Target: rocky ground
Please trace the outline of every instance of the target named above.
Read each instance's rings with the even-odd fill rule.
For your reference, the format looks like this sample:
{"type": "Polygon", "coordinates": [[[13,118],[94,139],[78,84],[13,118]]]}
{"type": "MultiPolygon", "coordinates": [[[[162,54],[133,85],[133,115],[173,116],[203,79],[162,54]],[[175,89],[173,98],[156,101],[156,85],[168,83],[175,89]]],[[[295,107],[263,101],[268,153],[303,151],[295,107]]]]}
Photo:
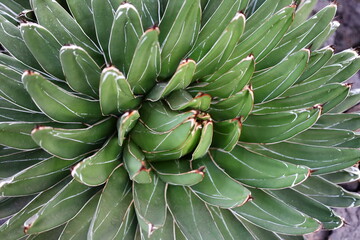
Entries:
{"type": "MultiPolygon", "coordinates": [[[[345,49],[352,48],[360,50],[360,0],[337,0],[338,7],[338,11],[336,19],[341,25],[333,37],[329,40],[328,44],[335,46],[336,51],[341,51],[345,49]]],[[[342,227],[336,230],[330,232],[324,231],[309,235],[305,238],[308,240],[355,240],[360,239],[360,208],[355,208],[351,209],[336,209],[337,214],[341,216],[345,219],[346,224],[342,227]]],[[[344,187],[350,191],[356,192],[360,192],[360,185],[358,181],[344,186],[344,187]]],[[[348,81],[353,83],[353,88],[360,88],[360,72],[359,72],[348,81]]],[[[320,0],[317,9],[320,9],[330,3],[328,0],[320,0]]],[[[350,110],[353,111],[360,112],[360,104],[350,110]]]]}

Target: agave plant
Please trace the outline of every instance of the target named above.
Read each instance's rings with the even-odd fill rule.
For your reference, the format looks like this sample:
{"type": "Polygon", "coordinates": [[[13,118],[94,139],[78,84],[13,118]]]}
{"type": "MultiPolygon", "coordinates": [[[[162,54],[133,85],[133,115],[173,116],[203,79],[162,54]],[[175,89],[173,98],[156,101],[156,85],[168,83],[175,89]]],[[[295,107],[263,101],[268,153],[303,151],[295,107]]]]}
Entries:
{"type": "Polygon", "coordinates": [[[302,239],[302,235],[322,229],[334,229],[343,225],[343,219],[335,214],[330,207],[352,207],[360,205],[360,196],[346,191],[336,184],[359,180],[359,136],[355,131],[360,127],[360,115],[356,113],[342,113],[360,101],[359,92],[351,91],[351,85],[343,83],[360,69],[360,57],[353,49],[334,54],[333,47],[321,47],[339,25],[334,19],[337,5],[331,4],[308,19],[316,0],[297,1],[287,0],[128,0],[69,0],[65,1],[43,0],[0,0],[0,42],[4,50],[0,57],[0,219],[8,219],[0,228],[0,239],[195,239],[223,240],[234,239],[302,239]]]}

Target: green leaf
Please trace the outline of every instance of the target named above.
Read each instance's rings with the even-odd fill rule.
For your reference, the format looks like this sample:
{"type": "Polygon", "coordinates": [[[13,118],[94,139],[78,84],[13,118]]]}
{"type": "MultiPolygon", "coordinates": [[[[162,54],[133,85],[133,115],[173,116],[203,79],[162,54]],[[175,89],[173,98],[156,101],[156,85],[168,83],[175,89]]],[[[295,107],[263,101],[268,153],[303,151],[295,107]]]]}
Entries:
{"type": "MultiPolygon", "coordinates": [[[[27,47],[21,35],[20,29],[7,20],[7,19],[0,15],[0,42],[5,49],[13,56],[20,61],[25,64],[35,68],[41,68],[37,61],[36,61],[34,57],[27,47]]],[[[6,4],[11,3],[7,1],[6,4]]]]}
{"type": "Polygon", "coordinates": [[[73,167],[71,171],[72,176],[78,181],[83,184],[90,186],[97,186],[105,183],[115,167],[120,164],[120,158],[122,151],[121,147],[118,145],[118,141],[117,137],[113,137],[106,142],[103,147],[99,150],[93,155],[83,160],[73,167]]]}
{"type": "Polygon", "coordinates": [[[66,0],[68,6],[70,10],[72,15],[87,35],[88,36],[94,41],[96,41],[95,25],[94,22],[92,5],[91,7],[92,0],[66,0]]]}
{"type": "Polygon", "coordinates": [[[45,150],[50,153],[61,158],[66,159],[72,159],[92,151],[101,146],[113,131],[115,123],[115,118],[107,118],[87,128],[83,129],[65,129],[42,126],[37,128],[32,131],[31,135],[34,141],[45,150]]]}
{"type": "Polygon", "coordinates": [[[293,29],[305,22],[311,13],[315,5],[318,1],[319,0],[310,0],[306,1],[301,1],[296,12],[293,24],[291,25],[291,29],[293,29]]]}
{"type": "Polygon", "coordinates": [[[231,120],[219,122],[214,122],[214,134],[212,144],[211,146],[217,148],[221,149],[224,151],[230,151],[234,148],[238,141],[240,137],[242,124],[240,119],[233,119],[231,120]]]}
{"type": "Polygon", "coordinates": [[[40,209],[40,210],[24,222],[24,229],[25,233],[30,234],[38,233],[49,230],[61,225],[74,217],[84,205],[94,194],[98,189],[94,188],[91,188],[81,184],[74,180],[72,180],[44,205],[40,209]],[[56,213],[56,218],[52,217],[56,213]]]}
{"type": "Polygon", "coordinates": [[[54,239],[58,239],[58,238],[61,234],[64,228],[64,225],[62,225],[60,226],[55,228],[47,231],[35,234],[32,234],[27,237],[26,240],[41,240],[54,239]]]}
{"type": "Polygon", "coordinates": [[[28,48],[37,61],[46,72],[60,79],[64,79],[64,75],[62,70],[59,56],[59,52],[61,48],[61,45],[51,32],[44,27],[38,24],[32,23],[24,23],[26,24],[21,24],[20,29],[22,37],[28,48]]]}
{"type": "Polygon", "coordinates": [[[318,176],[312,176],[306,181],[302,184],[293,188],[297,191],[313,199],[322,203],[327,206],[336,207],[355,207],[360,205],[360,194],[356,193],[349,192],[345,190],[341,187],[334,184],[318,176]]]}
{"type": "Polygon", "coordinates": [[[96,194],[91,198],[89,200],[73,219],[66,223],[65,227],[62,232],[58,239],[60,240],[79,239],[79,240],[87,238],[87,234],[88,230],[99,200],[100,194],[100,192],[96,194]]]}
{"type": "Polygon", "coordinates": [[[193,93],[200,91],[214,96],[222,98],[226,98],[241,91],[249,82],[255,68],[254,57],[251,55],[242,60],[236,65],[228,71],[217,71],[213,74],[203,79],[206,83],[202,82],[198,84],[193,85],[189,87],[189,91],[193,93]]]}
{"type": "Polygon", "coordinates": [[[10,147],[20,149],[34,149],[39,148],[38,144],[31,138],[31,131],[35,128],[36,124],[32,123],[20,122],[1,122],[0,125],[0,144],[10,147]]]}
{"type": "Polygon", "coordinates": [[[100,104],[101,110],[104,115],[117,114],[126,110],[136,108],[141,102],[141,98],[135,97],[131,88],[125,77],[119,70],[114,67],[108,67],[103,70],[101,74],[99,96],[100,94],[100,104]]]}
{"type": "Polygon", "coordinates": [[[7,222],[0,226],[0,239],[17,239],[21,238],[25,236],[24,229],[24,222],[29,218],[43,206],[47,203],[69,182],[69,177],[60,182],[52,188],[43,192],[38,195],[26,206],[22,210],[18,212],[10,218],[7,222]]]}
{"type": "Polygon", "coordinates": [[[196,109],[198,109],[202,111],[206,111],[209,109],[211,102],[212,99],[210,95],[199,92],[195,97],[192,97],[187,91],[183,90],[179,90],[170,94],[166,99],[166,101],[171,109],[174,110],[196,109]]]}
{"type": "Polygon", "coordinates": [[[239,118],[241,117],[244,121],[251,112],[253,108],[254,104],[254,94],[251,88],[245,87],[243,90],[233,95],[228,98],[217,101],[213,101],[208,112],[210,113],[211,117],[215,120],[220,121],[230,119],[239,118]]]}
{"type": "Polygon", "coordinates": [[[360,179],[360,172],[359,168],[353,166],[342,170],[332,173],[321,175],[321,177],[333,183],[339,184],[340,183],[345,183],[352,182],[356,181],[360,179]]]}
{"type": "Polygon", "coordinates": [[[240,182],[253,187],[275,189],[291,187],[299,184],[309,177],[310,173],[308,168],[300,165],[296,165],[253,153],[237,145],[231,152],[225,152],[221,150],[211,150],[210,155],[217,165],[233,178],[240,182]]]}
{"type": "Polygon", "coordinates": [[[306,166],[315,171],[313,174],[322,174],[337,171],[351,166],[357,163],[360,152],[358,149],[352,149],[333,147],[312,146],[296,143],[283,142],[281,143],[268,145],[246,144],[241,143],[241,145],[252,152],[254,152],[269,157],[294,164],[306,166]]]}
{"type": "Polygon", "coordinates": [[[177,90],[179,90],[187,88],[190,83],[191,83],[195,69],[196,69],[196,63],[193,61],[188,59],[181,62],[175,73],[168,82],[161,82],[156,84],[156,85],[147,96],[147,99],[151,101],[157,101],[162,98],[177,90]]]}
{"type": "Polygon", "coordinates": [[[98,97],[98,93],[100,74],[100,68],[87,52],[82,48],[74,45],[72,46],[65,46],[61,48],[60,53],[60,59],[63,71],[65,75],[66,80],[70,87],[76,91],[96,98],[98,97]]]}
{"type": "Polygon", "coordinates": [[[149,236],[155,231],[163,226],[164,226],[165,222],[167,209],[166,200],[166,193],[167,185],[154,174],[152,174],[152,179],[151,183],[145,184],[140,184],[133,181],[133,189],[134,205],[139,225],[142,229],[149,236]]]}
{"type": "Polygon", "coordinates": [[[0,97],[0,122],[7,122],[11,121],[16,122],[47,122],[51,121],[48,117],[41,112],[29,110],[16,105],[0,97]]]}
{"type": "Polygon", "coordinates": [[[242,133],[239,141],[258,143],[273,143],[285,140],[290,138],[311,127],[317,120],[320,116],[321,112],[321,106],[316,106],[310,109],[295,110],[291,111],[276,113],[254,115],[250,115],[243,124],[242,133]]]}
{"type": "Polygon", "coordinates": [[[204,168],[202,167],[193,170],[191,167],[191,162],[186,160],[175,160],[170,162],[166,161],[162,162],[152,162],[151,164],[152,168],[156,171],[157,176],[163,181],[169,184],[173,185],[190,186],[198,183],[202,181],[204,177],[204,168]]]}
{"type": "Polygon", "coordinates": [[[249,200],[250,196],[250,191],[244,187],[238,182],[233,179],[226,173],[215,164],[210,155],[194,161],[192,163],[195,168],[205,167],[205,172],[204,179],[199,183],[190,187],[193,192],[201,199],[207,203],[211,205],[217,206],[223,208],[230,208],[237,207],[244,204],[249,200]]]}
{"type": "Polygon", "coordinates": [[[29,93],[35,103],[44,113],[55,121],[64,122],[80,122],[93,123],[102,118],[102,116],[98,102],[98,101],[81,98],[59,87],[39,74],[34,72],[25,72],[22,77],[25,88],[29,93]]]}
{"type": "MultiPolygon", "coordinates": [[[[15,174],[50,157],[50,155],[44,151],[42,150],[15,150],[14,152],[6,153],[3,148],[0,154],[0,179],[2,178],[6,178],[10,177],[15,174]]],[[[6,149],[9,150],[14,150],[12,149],[6,149]]]]}
{"type": "MultiPolygon", "coordinates": [[[[197,63],[196,70],[194,76],[194,80],[202,78],[215,72],[225,63],[232,53],[244,30],[245,26],[245,16],[241,13],[237,13],[231,21],[224,31],[210,49],[206,53],[202,58],[194,59],[197,63]]],[[[188,57],[193,58],[193,56],[191,55],[188,57]]]]}
{"type": "Polygon", "coordinates": [[[192,160],[194,160],[202,157],[207,153],[212,142],[213,136],[213,122],[211,121],[204,121],[202,124],[201,136],[200,137],[199,142],[192,154],[192,160]]]}
{"type": "Polygon", "coordinates": [[[9,67],[0,64],[0,96],[5,99],[19,106],[36,111],[38,111],[38,109],[25,89],[21,80],[21,73],[15,71],[9,67]]]}
{"type": "Polygon", "coordinates": [[[277,45],[261,62],[257,63],[257,69],[264,69],[268,67],[272,66],[280,62],[284,58],[290,54],[301,49],[309,46],[314,40],[332,20],[334,18],[337,8],[335,4],[330,4],[321,10],[316,14],[298,27],[291,31],[286,34],[277,45]]]}
{"type": "Polygon", "coordinates": [[[165,79],[173,74],[181,61],[194,45],[198,35],[200,27],[201,11],[200,0],[184,0],[186,1],[169,0],[168,4],[159,26],[161,30],[159,37],[159,39],[161,46],[161,64],[162,62],[160,77],[161,79],[165,79]]]}
{"type": "MultiPolygon", "coordinates": [[[[99,200],[98,205],[89,229],[87,239],[91,240],[98,239],[115,239],[121,233],[120,229],[124,227],[128,221],[128,218],[126,217],[133,208],[131,187],[131,183],[124,168],[121,166],[116,168],[110,177],[104,188],[99,200]]],[[[135,229],[134,229],[128,233],[130,235],[135,233],[135,229]]]]}
{"type": "Polygon", "coordinates": [[[313,219],[291,207],[284,202],[260,190],[251,189],[251,193],[254,198],[252,201],[241,207],[232,209],[233,213],[260,227],[270,231],[286,234],[301,235],[313,232],[321,228],[321,224],[317,220],[313,219]]]}
{"type": "Polygon", "coordinates": [[[137,9],[130,4],[126,3],[121,5],[117,10],[114,17],[114,21],[112,25],[110,37],[109,42],[109,53],[111,61],[118,69],[125,74],[127,74],[129,70],[135,51],[136,47],[138,44],[139,40],[143,33],[143,29],[139,13],[137,9]]]}
{"type": "Polygon", "coordinates": [[[118,119],[117,124],[118,136],[118,140],[119,146],[122,146],[127,134],[129,133],[136,124],[140,116],[139,112],[137,110],[133,110],[125,113],[118,119]]]}
{"type": "Polygon", "coordinates": [[[212,216],[212,220],[214,221],[220,232],[224,240],[225,239],[254,239],[251,235],[241,222],[239,222],[232,213],[228,210],[217,207],[211,206],[207,206],[212,216]]]}
{"type": "Polygon", "coordinates": [[[334,229],[339,227],[343,225],[343,221],[341,217],[337,216],[330,208],[292,189],[281,189],[283,190],[269,191],[267,193],[287,203],[299,211],[303,213],[320,221],[324,229],[334,229]]]}
{"type": "Polygon", "coordinates": [[[214,221],[210,220],[211,216],[210,212],[207,208],[206,204],[194,195],[190,190],[185,187],[175,186],[169,185],[167,192],[167,201],[169,209],[174,218],[175,221],[178,226],[187,239],[191,240],[206,239],[222,239],[221,234],[216,225],[214,221]]]}
{"type": "Polygon", "coordinates": [[[77,161],[78,159],[72,161],[64,160],[55,157],[51,157],[33,165],[15,174],[10,177],[0,180],[0,195],[5,196],[18,196],[29,195],[33,194],[38,193],[47,189],[54,185],[62,179],[66,177],[68,174],[69,167],[77,161]]]}
{"type": "Polygon", "coordinates": [[[318,88],[313,88],[313,90],[307,91],[289,96],[280,97],[272,101],[261,104],[256,105],[253,112],[257,114],[260,113],[269,113],[286,111],[299,109],[302,108],[307,108],[319,104],[324,105],[324,110],[329,109],[329,105],[332,105],[331,101],[344,94],[348,95],[347,94],[349,90],[348,86],[337,83],[328,84],[318,88]]]}
{"type": "Polygon", "coordinates": [[[132,91],[136,94],[144,94],[148,92],[156,83],[156,79],[160,71],[161,66],[160,57],[160,46],[158,41],[159,29],[156,27],[146,31],[140,38],[132,57],[131,65],[128,71],[127,78],[132,91]]]}
{"type": "Polygon", "coordinates": [[[13,215],[14,215],[22,209],[32,201],[37,195],[36,194],[34,195],[18,197],[8,197],[10,198],[2,197],[0,199],[0,219],[4,219],[9,218],[13,215]]]}
{"type": "Polygon", "coordinates": [[[149,28],[159,24],[161,15],[160,12],[161,5],[161,1],[159,0],[130,0],[129,2],[134,5],[136,9],[143,10],[139,12],[142,22],[144,29],[149,29],[149,28]]]}
{"type": "Polygon", "coordinates": [[[74,44],[82,48],[89,53],[96,62],[101,65],[104,61],[102,57],[98,48],[84,32],[76,21],[72,17],[60,4],[55,1],[49,0],[31,0],[31,3],[35,12],[38,23],[50,31],[53,35],[62,45],[69,44],[74,44]]]}
{"type": "Polygon", "coordinates": [[[329,112],[334,113],[339,113],[344,112],[357,105],[360,101],[360,92],[358,89],[354,89],[349,92],[349,94],[346,99],[334,108],[329,111],[329,112]]]}
{"type": "Polygon", "coordinates": [[[191,58],[197,61],[204,57],[217,41],[225,29],[236,14],[236,12],[239,8],[240,2],[243,2],[239,0],[216,1],[218,0],[207,0],[206,4],[202,11],[201,23],[201,27],[198,38],[193,48],[189,54],[191,58]]]}
{"type": "Polygon", "coordinates": [[[305,68],[310,56],[310,51],[306,49],[305,50],[301,50],[293,54],[286,58],[280,63],[270,68],[263,71],[256,72],[251,80],[252,85],[254,89],[255,103],[260,103],[268,101],[273,99],[277,97],[287,90],[291,86],[292,86],[301,75],[305,68]]]}
{"type": "Polygon", "coordinates": [[[144,155],[140,148],[130,140],[128,140],[125,144],[124,148],[123,159],[124,165],[129,175],[130,179],[135,181],[139,183],[151,183],[152,179],[150,172],[151,168],[149,168],[144,155]]]}
{"type": "Polygon", "coordinates": [[[354,138],[355,137],[354,132],[346,130],[330,129],[324,129],[312,128],[288,140],[289,142],[300,143],[307,145],[326,146],[335,146],[341,144],[354,138]]]}
{"type": "Polygon", "coordinates": [[[321,116],[317,122],[314,126],[314,127],[319,128],[326,128],[350,130],[355,131],[359,128],[360,128],[360,114],[358,113],[349,113],[343,114],[339,113],[339,114],[332,113],[328,113],[326,114],[321,116]]]}

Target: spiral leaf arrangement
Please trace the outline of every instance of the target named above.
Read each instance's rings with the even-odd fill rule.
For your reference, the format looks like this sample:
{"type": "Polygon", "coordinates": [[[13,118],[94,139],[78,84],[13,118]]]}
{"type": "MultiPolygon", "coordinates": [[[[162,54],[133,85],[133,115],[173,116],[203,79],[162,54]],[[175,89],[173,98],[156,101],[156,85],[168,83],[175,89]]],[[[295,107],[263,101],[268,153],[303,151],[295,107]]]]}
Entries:
{"type": "Polygon", "coordinates": [[[0,227],[0,239],[8,240],[21,239],[206,239],[213,240],[244,239],[291,240],[302,239],[302,235],[322,229],[334,229],[343,225],[343,219],[332,212],[331,207],[352,207],[360,205],[360,195],[348,192],[336,184],[358,180],[359,139],[360,114],[343,112],[359,102],[360,94],[350,89],[351,85],[343,83],[360,69],[360,58],[354,49],[335,54],[332,47],[322,47],[324,42],[339,25],[334,19],[336,4],[330,4],[315,15],[308,18],[316,1],[268,0],[130,0],[126,2],[119,0],[20,0],[14,1],[0,0],[0,42],[4,50],[0,55],[0,217],[9,219],[0,227]]]}

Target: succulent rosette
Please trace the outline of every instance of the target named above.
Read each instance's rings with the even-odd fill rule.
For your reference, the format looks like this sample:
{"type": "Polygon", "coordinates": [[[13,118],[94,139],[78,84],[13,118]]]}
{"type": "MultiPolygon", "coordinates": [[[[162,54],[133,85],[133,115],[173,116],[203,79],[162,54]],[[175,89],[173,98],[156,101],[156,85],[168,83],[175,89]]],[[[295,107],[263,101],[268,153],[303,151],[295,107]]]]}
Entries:
{"type": "Polygon", "coordinates": [[[121,0],[20,0],[14,1],[0,0],[0,43],[4,50],[0,56],[0,219],[8,219],[0,228],[0,239],[195,239],[223,240],[234,239],[302,239],[302,235],[322,229],[334,229],[343,225],[343,219],[335,214],[330,207],[352,207],[360,205],[360,196],[345,190],[336,184],[359,180],[359,138],[360,114],[344,112],[359,102],[360,94],[344,82],[360,69],[360,57],[353,49],[334,54],[334,48],[322,45],[340,24],[333,20],[337,6],[332,3],[308,19],[316,1],[268,0],[132,0],[125,2],[121,0]]]}

